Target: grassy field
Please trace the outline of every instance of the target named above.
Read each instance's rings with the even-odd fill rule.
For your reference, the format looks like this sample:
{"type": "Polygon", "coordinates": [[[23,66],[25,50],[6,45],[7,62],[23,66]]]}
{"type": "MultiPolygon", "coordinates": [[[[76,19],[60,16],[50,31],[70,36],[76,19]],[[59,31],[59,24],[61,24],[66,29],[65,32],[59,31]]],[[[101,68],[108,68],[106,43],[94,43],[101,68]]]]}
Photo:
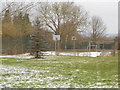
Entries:
{"type": "Polygon", "coordinates": [[[45,56],[44,59],[27,59],[11,58],[5,57],[1,59],[2,61],[2,65],[0,66],[2,69],[2,80],[1,78],[2,84],[2,88],[46,88],[100,88],[98,87],[105,88],[117,88],[118,86],[118,60],[117,56],[115,57],[88,57],[70,56],[45,56]]]}

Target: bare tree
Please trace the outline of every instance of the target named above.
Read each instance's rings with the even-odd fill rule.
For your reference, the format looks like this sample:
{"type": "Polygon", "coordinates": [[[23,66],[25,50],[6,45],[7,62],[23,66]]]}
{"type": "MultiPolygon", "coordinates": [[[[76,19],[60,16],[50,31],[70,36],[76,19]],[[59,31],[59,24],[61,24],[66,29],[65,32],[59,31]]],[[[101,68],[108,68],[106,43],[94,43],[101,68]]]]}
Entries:
{"type": "Polygon", "coordinates": [[[103,37],[105,34],[106,26],[100,17],[96,16],[93,16],[90,24],[91,28],[91,30],[89,32],[92,40],[98,40],[100,38],[98,37],[103,37]]]}
{"type": "Polygon", "coordinates": [[[36,18],[37,17],[39,17],[41,21],[42,22],[44,27],[52,32],[57,35],[60,35],[61,38],[59,43],[59,41],[57,41],[57,48],[61,49],[60,48],[60,44],[65,42],[64,41],[65,39],[67,40],[68,35],[73,34],[77,32],[77,28],[78,28],[83,25],[86,24],[87,14],[87,12],[81,8],[82,7],[76,5],[72,2],[62,2],[46,3],[44,2],[42,3],[36,8],[37,14],[36,18]]]}
{"type": "Polygon", "coordinates": [[[22,12],[23,14],[28,13],[29,13],[31,9],[37,5],[40,5],[37,3],[38,4],[31,2],[1,2],[0,5],[1,5],[0,9],[1,7],[0,13],[1,17],[2,15],[3,17],[6,10],[10,10],[11,17],[12,16],[13,16],[22,12]]]}
{"type": "Polygon", "coordinates": [[[51,30],[55,33],[53,34],[61,34],[65,31],[63,30],[61,30],[61,25],[68,23],[72,23],[72,25],[76,26],[77,29],[79,27],[77,26],[84,24],[87,18],[86,17],[87,13],[74,4],[75,3],[69,2],[59,2],[51,3],[47,3],[43,2],[45,3],[40,3],[42,4],[38,7],[37,8],[38,15],[40,19],[41,19],[45,26],[46,26],[51,30]]]}

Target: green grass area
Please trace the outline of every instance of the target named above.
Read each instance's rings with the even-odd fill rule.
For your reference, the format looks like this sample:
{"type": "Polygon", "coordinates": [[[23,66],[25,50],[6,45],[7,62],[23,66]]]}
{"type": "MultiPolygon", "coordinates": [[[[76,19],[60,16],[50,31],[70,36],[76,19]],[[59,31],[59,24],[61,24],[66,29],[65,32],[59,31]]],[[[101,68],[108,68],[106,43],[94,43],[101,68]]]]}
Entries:
{"type": "Polygon", "coordinates": [[[34,88],[39,87],[51,88],[49,87],[62,88],[77,88],[100,87],[119,87],[117,86],[118,82],[118,60],[117,56],[115,57],[90,57],[70,56],[45,56],[44,59],[27,59],[7,58],[2,58],[3,70],[3,78],[2,82],[4,82],[5,83],[1,86],[4,87],[11,87],[15,88],[18,87],[23,88],[27,87],[34,88]],[[12,79],[9,78],[14,78],[12,79]]]}

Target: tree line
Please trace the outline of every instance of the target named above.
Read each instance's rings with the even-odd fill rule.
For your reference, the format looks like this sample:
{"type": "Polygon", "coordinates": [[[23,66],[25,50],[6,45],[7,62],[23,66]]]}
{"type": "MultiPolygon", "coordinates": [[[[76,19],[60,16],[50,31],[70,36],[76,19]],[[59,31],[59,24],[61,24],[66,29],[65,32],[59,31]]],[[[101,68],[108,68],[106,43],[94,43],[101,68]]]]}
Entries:
{"type": "Polygon", "coordinates": [[[30,35],[35,34],[36,34],[38,30],[40,32],[39,35],[42,36],[43,34],[43,38],[42,39],[48,43],[49,50],[54,50],[54,41],[52,40],[52,36],[53,34],[58,35],[60,35],[61,38],[60,41],[58,41],[57,45],[59,49],[63,50],[68,49],[72,49],[73,47],[73,42],[71,39],[72,36],[76,36],[77,40],[76,41],[76,49],[80,49],[81,47],[81,42],[85,40],[98,40],[102,38],[105,34],[106,27],[104,23],[100,17],[96,16],[90,17],[86,10],[83,9],[83,7],[79,6],[72,2],[42,2],[26,3],[20,2],[22,3],[12,2],[6,3],[8,2],[4,3],[2,3],[3,7],[1,13],[0,13],[2,21],[2,47],[3,51],[1,51],[5,54],[17,54],[22,53],[29,52],[30,48],[31,41],[30,40],[30,35]],[[89,36],[84,36],[87,35],[89,36]]]}

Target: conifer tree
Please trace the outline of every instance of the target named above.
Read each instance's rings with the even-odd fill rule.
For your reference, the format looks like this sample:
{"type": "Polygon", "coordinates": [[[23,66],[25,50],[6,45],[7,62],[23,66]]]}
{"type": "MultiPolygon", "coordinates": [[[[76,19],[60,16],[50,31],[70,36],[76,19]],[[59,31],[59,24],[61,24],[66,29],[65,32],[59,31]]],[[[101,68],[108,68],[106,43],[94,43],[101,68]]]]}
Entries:
{"type": "Polygon", "coordinates": [[[46,49],[48,45],[47,44],[49,43],[46,42],[44,36],[45,38],[45,33],[43,33],[44,29],[43,30],[42,25],[39,19],[37,18],[36,18],[34,26],[35,32],[32,36],[31,34],[31,41],[32,39],[31,48],[31,54],[35,56],[35,58],[41,58],[42,55],[43,57],[43,55],[42,51],[46,51],[44,50],[46,49]]]}

